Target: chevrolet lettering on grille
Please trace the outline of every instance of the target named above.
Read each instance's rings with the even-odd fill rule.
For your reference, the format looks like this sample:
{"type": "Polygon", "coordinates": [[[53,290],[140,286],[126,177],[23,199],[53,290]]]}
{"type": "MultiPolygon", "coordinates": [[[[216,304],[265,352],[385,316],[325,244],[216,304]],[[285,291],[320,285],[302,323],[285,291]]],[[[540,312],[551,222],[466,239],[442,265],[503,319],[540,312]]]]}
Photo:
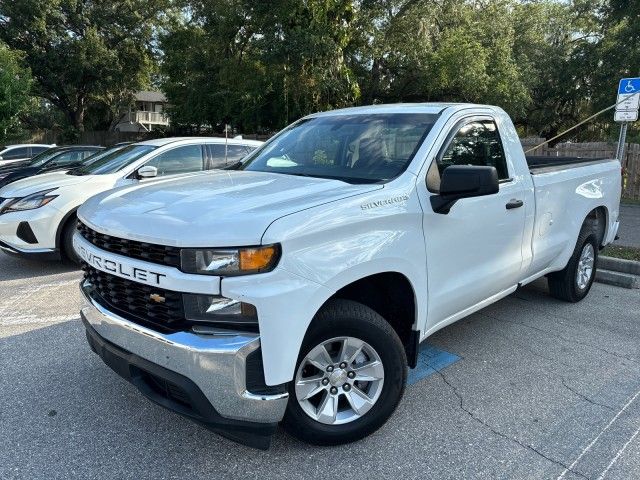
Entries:
{"type": "Polygon", "coordinates": [[[129,278],[143,282],[160,285],[160,279],[167,276],[164,274],[145,269],[124,264],[118,261],[114,260],[95,254],[91,252],[81,245],[77,245],[76,250],[80,257],[89,265],[100,270],[113,273],[120,276],[129,278]]]}

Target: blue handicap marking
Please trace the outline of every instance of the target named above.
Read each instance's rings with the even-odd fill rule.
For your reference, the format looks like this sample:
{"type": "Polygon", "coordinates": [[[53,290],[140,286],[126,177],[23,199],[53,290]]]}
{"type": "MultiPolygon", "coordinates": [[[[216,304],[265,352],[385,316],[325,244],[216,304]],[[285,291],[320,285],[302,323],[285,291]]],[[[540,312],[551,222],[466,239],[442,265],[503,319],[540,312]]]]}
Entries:
{"type": "Polygon", "coordinates": [[[640,92],[640,78],[625,78],[620,80],[618,94],[631,94],[635,93],[640,92]]]}
{"type": "Polygon", "coordinates": [[[459,356],[437,348],[425,342],[420,348],[418,356],[417,366],[409,371],[408,380],[408,384],[412,385],[432,374],[440,371],[446,367],[460,360],[459,356]]]}

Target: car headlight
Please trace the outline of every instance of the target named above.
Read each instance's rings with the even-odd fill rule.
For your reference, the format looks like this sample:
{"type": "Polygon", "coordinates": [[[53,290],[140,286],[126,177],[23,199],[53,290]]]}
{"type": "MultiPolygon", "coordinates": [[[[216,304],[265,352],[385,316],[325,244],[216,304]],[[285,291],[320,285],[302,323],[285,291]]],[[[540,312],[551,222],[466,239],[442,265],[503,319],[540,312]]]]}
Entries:
{"type": "Polygon", "coordinates": [[[14,199],[6,204],[0,211],[0,213],[6,213],[10,212],[30,210],[39,208],[47,204],[57,197],[57,195],[47,195],[57,188],[52,189],[46,190],[34,193],[25,197],[14,199]]]}
{"type": "Polygon", "coordinates": [[[242,275],[267,272],[273,270],[277,264],[280,257],[280,246],[276,244],[264,246],[233,249],[181,249],[181,270],[187,273],[227,276],[242,275]]]}
{"type": "Polygon", "coordinates": [[[186,319],[197,323],[201,322],[210,325],[226,328],[257,329],[258,321],[256,308],[252,305],[241,301],[213,295],[183,294],[183,301],[185,316],[186,319]]]}

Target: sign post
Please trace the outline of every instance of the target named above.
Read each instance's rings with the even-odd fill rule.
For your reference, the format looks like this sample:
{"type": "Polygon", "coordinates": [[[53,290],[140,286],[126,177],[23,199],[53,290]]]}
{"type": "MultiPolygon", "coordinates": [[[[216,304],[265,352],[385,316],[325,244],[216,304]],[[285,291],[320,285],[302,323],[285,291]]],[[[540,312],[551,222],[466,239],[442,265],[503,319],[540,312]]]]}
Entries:
{"type": "Polygon", "coordinates": [[[620,80],[619,85],[614,120],[621,123],[621,127],[618,146],[616,156],[619,161],[623,164],[628,123],[633,122],[638,120],[638,112],[640,108],[640,78],[625,78],[620,80]]]}

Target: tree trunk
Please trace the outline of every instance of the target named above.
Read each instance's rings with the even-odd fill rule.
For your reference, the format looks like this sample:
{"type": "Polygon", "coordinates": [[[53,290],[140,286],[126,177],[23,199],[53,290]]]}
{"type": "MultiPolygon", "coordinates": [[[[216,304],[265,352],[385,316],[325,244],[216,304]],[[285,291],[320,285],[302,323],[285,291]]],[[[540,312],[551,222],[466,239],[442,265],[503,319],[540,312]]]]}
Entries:
{"type": "Polygon", "coordinates": [[[72,123],[75,129],[80,132],[84,131],[84,119],[85,111],[84,106],[83,106],[73,112],[72,113],[72,123]]]}

